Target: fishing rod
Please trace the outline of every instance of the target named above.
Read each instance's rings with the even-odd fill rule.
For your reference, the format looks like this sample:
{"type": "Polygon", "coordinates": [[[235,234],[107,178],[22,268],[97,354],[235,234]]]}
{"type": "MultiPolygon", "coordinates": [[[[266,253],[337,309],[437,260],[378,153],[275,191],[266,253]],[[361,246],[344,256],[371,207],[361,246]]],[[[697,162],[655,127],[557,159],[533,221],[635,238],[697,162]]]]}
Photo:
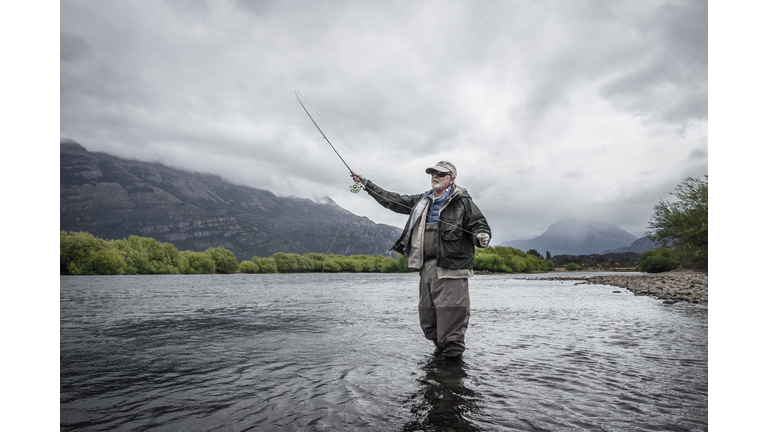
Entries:
{"type": "MultiPolygon", "coordinates": [[[[304,110],[323,137],[349,171],[351,175],[356,175],[349,166],[343,159],[311,115],[301,100],[299,96],[304,97],[298,91],[294,91],[297,99],[304,110]]],[[[414,208],[399,202],[394,201],[377,193],[371,189],[364,188],[366,187],[357,181],[350,186],[350,191],[357,194],[361,189],[365,189],[386,200],[409,209],[413,212],[414,208]]],[[[460,226],[453,224],[441,219],[440,222],[459,229],[473,235],[474,233],[460,226]]]]}
{"type": "MultiPolygon", "coordinates": [[[[335,148],[311,115],[310,114],[301,100],[299,92],[295,90],[295,94],[299,102],[304,110],[323,137],[335,153],[344,164],[351,174],[354,175],[354,173],[335,148]]],[[[358,182],[354,182],[350,187],[350,191],[354,193],[358,193],[364,186],[358,182]]]]}

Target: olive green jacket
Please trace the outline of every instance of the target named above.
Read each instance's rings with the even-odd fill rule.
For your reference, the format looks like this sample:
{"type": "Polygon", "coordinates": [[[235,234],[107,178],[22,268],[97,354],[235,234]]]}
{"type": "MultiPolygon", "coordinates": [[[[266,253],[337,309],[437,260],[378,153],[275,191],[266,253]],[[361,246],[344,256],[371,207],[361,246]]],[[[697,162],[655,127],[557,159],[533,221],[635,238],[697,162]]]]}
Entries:
{"type": "MultiPolygon", "coordinates": [[[[443,204],[440,210],[438,225],[439,240],[438,244],[437,267],[452,270],[469,270],[473,269],[475,246],[481,247],[477,238],[478,234],[485,233],[491,236],[491,230],[484,216],[465,189],[454,184],[451,194],[443,204]]],[[[398,213],[409,214],[409,218],[400,237],[391,249],[409,258],[409,267],[420,269],[423,263],[423,227],[426,217],[425,213],[430,202],[425,193],[413,195],[402,195],[384,190],[366,178],[364,184],[366,192],[384,207],[398,213]]]]}

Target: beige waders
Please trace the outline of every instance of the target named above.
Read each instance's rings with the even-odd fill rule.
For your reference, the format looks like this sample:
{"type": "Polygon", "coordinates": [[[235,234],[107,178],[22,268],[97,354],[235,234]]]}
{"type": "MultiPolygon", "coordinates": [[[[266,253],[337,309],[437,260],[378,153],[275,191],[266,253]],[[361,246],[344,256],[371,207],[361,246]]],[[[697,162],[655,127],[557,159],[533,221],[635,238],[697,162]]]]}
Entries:
{"type": "Polygon", "coordinates": [[[436,262],[438,234],[436,223],[427,223],[424,238],[424,249],[425,261],[421,269],[420,276],[419,316],[422,329],[426,338],[433,341],[436,347],[442,350],[444,356],[457,356],[462,354],[465,349],[464,338],[468,324],[470,313],[468,278],[454,279],[438,279],[436,262]]]}

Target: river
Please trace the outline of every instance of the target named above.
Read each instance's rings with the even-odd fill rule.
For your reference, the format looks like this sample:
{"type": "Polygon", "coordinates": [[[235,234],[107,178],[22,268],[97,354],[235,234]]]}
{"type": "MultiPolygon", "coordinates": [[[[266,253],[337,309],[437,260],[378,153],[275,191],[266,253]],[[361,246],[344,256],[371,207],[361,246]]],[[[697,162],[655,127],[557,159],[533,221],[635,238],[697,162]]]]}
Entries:
{"type": "Polygon", "coordinates": [[[255,431],[702,431],[708,428],[708,305],[681,303],[670,305],[614,287],[567,281],[538,280],[536,275],[480,275],[470,279],[471,317],[466,337],[467,350],[461,362],[445,362],[421,333],[417,318],[418,274],[318,274],[314,273],[156,276],[62,276],[60,280],[60,430],[255,431]]]}

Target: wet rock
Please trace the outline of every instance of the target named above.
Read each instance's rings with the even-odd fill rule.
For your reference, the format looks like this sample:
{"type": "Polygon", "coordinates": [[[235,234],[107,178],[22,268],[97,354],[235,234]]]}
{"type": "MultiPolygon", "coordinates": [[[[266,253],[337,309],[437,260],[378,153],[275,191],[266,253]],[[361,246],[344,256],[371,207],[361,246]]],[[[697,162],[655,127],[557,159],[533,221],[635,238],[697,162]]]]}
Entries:
{"type": "Polygon", "coordinates": [[[608,285],[627,289],[637,295],[651,296],[664,301],[669,304],[679,301],[684,301],[692,303],[708,303],[708,273],[688,271],[690,272],[677,272],[658,274],[641,274],[629,275],[620,273],[585,277],[562,277],[542,278],[549,280],[578,280],[582,283],[608,285]]]}

